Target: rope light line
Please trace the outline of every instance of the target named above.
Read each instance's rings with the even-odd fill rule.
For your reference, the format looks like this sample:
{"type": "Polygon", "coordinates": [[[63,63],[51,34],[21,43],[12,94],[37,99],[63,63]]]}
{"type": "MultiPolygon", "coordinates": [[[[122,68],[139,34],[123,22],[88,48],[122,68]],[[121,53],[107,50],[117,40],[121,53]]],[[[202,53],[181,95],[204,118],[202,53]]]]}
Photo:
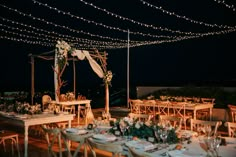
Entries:
{"type": "MultiPolygon", "coordinates": [[[[74,44],[80,45],[77,47],[81,47],[81,45],[88,47],[89,46],[93,48],[115,48],[119,47],[120,48],[124,48],[126,47],[126,43],[121,44],[117,44],[115,43],[107,45],[93,44],[89,43],[91,44],[78,44],[78,42],[71,42],[72,45],[76,45],[74,44]]],[[[8,31],[4,29],[0,29],[0,31],[1,31],[5,33],[14,35],[18,36],[22,38],[24,37],[25,38],[40,40],[45,41],[45,40],[52,43],[57,41],[57,39],[55,40],[51,40],[47,38],[32,36],[27,35],[23,34],[10,31],[8,31]]],[[[29,41],[28,39],[27,41],[29,41]]]]}
{"type": "MultiPolygon", "coordinates": [[[[204,36],[186,36],[185,38],[181,37],[177,39],[169,40],[153,41],[154,42],[145,43],[133,44],[129,46],[131,47],[137,47],[146,45],[150,45],[166,43],[181,41],[183,40],[197,38],[202,37],[204,36]]],[[[12,37],[4,36],[0,36],[0,39],[6,39],[15,41],[22,42],[30,44],[35,44],[39,45],[52,47],[56,43],[50,43],[50,44],[46,42],[37,41],[33,41],[25,39],[12,37]]],[[[92,48],[96,48],[100,49],[103,48],[110,49],[125,48],[128,46],[124,44],[124,46],[112,47],[98,46],[100,47],[92,47],[92,48]]],[[[217,32],[217,34],[223,34],[228,33],[236,31],[235,29],[231,29],[233,30],[225,30],[217,32]]],[[[79,47],[81,49],[86,49],[91,48],[91,45],[89,46],[80,44],[79,47]],[[87,47],[82,47],[80,46],[85,46],[87,47]]],[[[212,34],[210,35],[214,35],[216,34],[212,34]]]]}
{"type": "MultiPolygon", "coordinates": [[[[191,36],[181,37],[177,39],[173,40],[167,40],[155,41],[145,42],[135,43],[137,44],[133,43],[132,42],[131,47],[135,47],[139,46],[150,45],[154,44],[167,43],[179,41],[189,39],[201,37],[204,37],[204,35],[202,36],[191,36]]],[[[93,44],[90,43],[90,44],[79,44],[84,46],[86,45],[86,48],[99,48],[97,47],[102,48],[114,49],[117,48],[125,48],[126,46],[125,42],[122,46],[122,44],[118,44],[120,45],[113,43],[115,44],[111,44],[108,46],[104,45],[104,46],[93,44]]],[[[236,31],[235,29],[231,29],[233,30],[225,31],[220,31],[216,33],[218,34],[223,34],[231,32],[236,31]]],[[[210,34],[213,35],[215,34],[210,34]]]]}
{"type": "Polygon", "coordinates": [[[230,26],[224,25],[211,24],[200,21],[197,21],[192,19],[185,16],[183,16],[179,15],[174,12],[171,12],[167,10],[163,9],[162,5],[161,7],[160,5],[159,7],[147,2],[143,0],[140,0],[142,3],[143,4],[147,6],[161,11],[161,12],[171,16],[174,16],[180,19],[183,19],[192,23],[197,24],[203,25],[209,27],[211,27],[224,28],[224,29],[229,28],[229,29],[231,28],[235,28],[235,25],[234,27],[230,26]]]}
{"type": "Polygon", "coordinates": [[[231,9],[233,10],[231,11],[236,11],[236,10],[233,4],[231,5],[228,4],[224,1],[226,0],[212,0],[218,3],[219,4],[223,4],[226,8],[231,9]]]}
{"type": "MultiPolygon", "coordinates": [[[[190,36],[178,37],[177,39],[171,40],[167,40],[151,41],[140,41],[140,43],[132,44],[131,47],[136,47],[142,45],[158,44],[163,43],[170,42],[174,42],[183,40],[188,39],[200,37],[211,35],[220,34],[224,34],[230,32],[235,31],[235,29],[231,29],[229,30],[224,30],[224,31],[208,33],[202,34],[198,36],[190,36]]],[[[8,38],[4,36],[1,36],[1,38],[4,38],[9,40],[20,41],[25,40],[21,38],[15,38],[13,37],[9,38],[11,37],[8,38]]],[[[109,46],[109,48],[124,48],[127,46],[124,44],[125,46],[122,45],[122,44],[118,46],[114,44],[116,46],[109,46]]],[[[45,42],[39,42],[26,40],[25,42],[33,42],[35,44],[41,44],[45,45],[45,42]]],[[[83,44],[86,45],[89,47],[91,47],[92,44],[91,43],[89,44],[83,44]]],[[[102,46],[100,47],[104,47],[106,46],[102,46]]],[[[125,41],[126,43],[126,40],[125,41]]],[[[54,46],[54,43],[53,44],[54,46]]]]}
{"type": "MultiPolygon", "coordinates": [[[[47,38],[44,39],[50,38],[54,39],[56,41],[62,39],[71,43],[74,42],[90,43],[93,42],[91,43],[100,44],[109,45],[113,45],[116,44],[111,42],[95,41],[96,42],[93,41],[85,40],[81,38],[80,37],[78,41],[78,38],[73,37],[72,39],[70,38],[66,38],[58,37],[50,35],[45,34],[37,33],[36,32],[25,29],[23,29],[16,27],[11,27],[0,23],[0,27],[9,28],[7,29],[17,30],[17,31],[29,33],[35,35],[42,37],[42,36],[47,38]]],[[[59,34],[57,35],[62,35],[60,34],[59,34]]]]}
{"type": "MultiPolygon", "coordinates": [[[[102,23],[100,23],[90,20],[86,19],[86,18],[71,14],[70,12],[67,12],[60,10],[57,8],[50,6],[47,4],[42,3],[35,0],[33,0],[34,3],[39,5],[42,6],[43,6],[50,9],[51,10],[53,10],[60,14],[66,15],[72,18],[78,19],[88,23],[88,24],[92,24],[91,23],[96,25],[99,26],[103,27],[107,29],[119,31],[123,33],[127,33],[129,32],[125,29],[122,29],[118,27],[109,26],[102,23]]],[[[159,35],[145,34],[147,33],[137,32],[129,31],[130,34],[137,35],[146,36],[156,38],[175,38],[178,36],[173,36],[159,35]]]]}
{"type": "Polygon", "coordinates": [[[54,47],[55,45],[55,43],[50,43],[38,41],[32,41],[20,38],[15,38],[13,37],[3,36],[1,34],[0,39],[4,39],[20,42],[25,42],[23,43],[38,45],[50,47],[54,47]]]}
{"type": "MultiPolygon", "coordinates": [[[[25,24],[15,21],[4,18],[0,16],[0,19],[6,22],[10,22],[10,23],[18,25],[32,29],[37,31],[41,31],[48,34],[51,34],[59,36],[67,41],[75,39],[75,40],[80,39],[77,41],[84,41],[91,42],[95,43],[94,42],[98,44],[111,44],[114,42],[100,41],[92,40],[80,38],[74,37],[75,36],[64,35],[54,32],[48,31],[38,28],[35,27],[30,25],[25,24]],[[67,38],[68,37],[70,38],[67,38]]],[[[2,24],[0,26],[6,27],[12,29],[21,31],[25,31],[29,33],[33,33],[34,32],[35,35],[38,34],[33,31],[26,30],[25,29],[21,29],[17,27],[12,27],[2,24]]],[[[148,41],[130,41],[130,43],[135,43],[146,42],[150,42],[148,41]]],[[[38,35],[41,36],[48,36],[44,34],[40,34],[42,35],[38,35]]],[[[57,37],[53,37],[52,35],[52,38],[59,38],[57,37]]],[[[120,42],[123,43],[127,43],[125,42],[120,42]]]]}
{"type": "MultiPolygon", "coordinates": [[[[123,20],[131,22],[147,28],[151,28],[155,30],[167,31],[172,33],[176,33],[190,35],[201,35],[202,33],[185,32],[183,32],[179,30],[174,30],[176,31],[167,28],[157,27],[153,25],[147,24],[133,20],[134,19],[130,19],[126,17],[124,17],[119,15],[106,10],[107,9],[103,9],[97,6],[92,3],[89,3],[83,0],[79,0],[83,3],[96,9],[106,13],[106,14],[117,18],[123,20]]],[[[211,33],[210,34],[214,32],[207,32],[205,34],[211,33]]],[[[232,28],[235,28],[236,26],[234,27],[232,28]]]]}
{"type": "MultiPolygon", "coordinates": [[[[186,37],[179,38],[175,40],[171,40],[167,41],[169,40],[163,41],[163,39],[160,43],[160,41],[146,41],[138,43],[135,44],[135,43],[131,45],[131,47],[135,47],[140,46],[154,44],[168,42],[175,42],[179,40],[180,41],[186,39],[191,39],[190,37],[186,36],[186,37]],[[133,45],[135,46],[132,46],[133,45]]],[[[222,31],[215,33],[218,34],[224,34],[226,33],[235,31],[235,29],[233,29],[229,31],[222,31]]],[[[123,48],[126,46],[114,46],[115,44],[114,45],[113,43],[113,47],[110,46],[109,48],[123,48]]],[[[3,20],[5,20],[9,22],[16,23],[18,22],[8,20],[3,18],[3,20]]],[[[191,38],[201,37],[203,37],[207,35],[203,35],[201,36],[194,36],[191,38]]],[[[87,48],[91,48],[91,44],[89,44],[88,43],[87,48]]],[[[21,25],[26,26],[28,25],[21,24],[21,25]]],[[[210,35],[214,35],[213,33],[211,34],[207,34],[210,35]]],[[[34,28],[33,26],[32,28],[34,28]]]]}
{"type": "Polygon", "coordinates": [[[53,25],[55,27],[65,29],[70,31],[71,32],[75,33],[79,33],[93,37],[97,37],[98,38],[110,40],[117,41],[121,41],[125,42],[125,40],[120,39],[116,38],[112,38],[107,36],[103,36],[95,34],[94,34],[80,30],[73,29],[66,26],[57,24],[46,20],[41,18],[35,17],[30,14],[22,13],[24,12],[19,11],[16,9],[11,8],[4,5],[0,4],[0,6],[5,8],[9,10],[19,14],[20,15],[31,18],[31,19],[39,21],[44,23],[48,25],[53,25]]]}
{"type": "MultiPolygon", "coordinates": [[[[3,6],[9,9],[9,10],[14,11],[20,14],[21,15],[29,17],[35,20],[38,20],[47,24],[50,24],[56,27],[58,27],[68,30],[72,32],[77,32],[77,33],[80,31],[72,29],[68,27],[55,24],[51,22],[47,21],[43,19],[37,18],[31,15],[26,14],[18,11],[18,10],[7,7],[4,5],[0,5],[1,6],[3,6]]],[[[201,33],[199,34],[195,34],[199,36],[205,35],[204,36],[210,35],[216,33],[214,32],[210,32],[202,34],[201,33]]],[[[110,39],[113,41],[117,41],[126,42],[126,40],[116,39],[108,37],[110,39]]]]}

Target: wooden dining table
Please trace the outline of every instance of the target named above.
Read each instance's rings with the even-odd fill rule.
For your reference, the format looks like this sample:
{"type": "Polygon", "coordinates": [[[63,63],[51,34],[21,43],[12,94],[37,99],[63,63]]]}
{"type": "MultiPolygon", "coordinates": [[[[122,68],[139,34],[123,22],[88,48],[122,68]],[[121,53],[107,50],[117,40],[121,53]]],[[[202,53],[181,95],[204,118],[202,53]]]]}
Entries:
{"type": "Polygon", "coordinates": [[[24,128],[24,157],[28,157],[28,130],[30,126],[46,124],[52,123],[63,122],[67,121],[68,123],[68,127],[71,127],[71,123],[74,117],[74,115],[72,114],[63,114],[46,113],[31,115],[21,114],[17,114],[12,112],[10,113],[1,111],[0,114],[0,119],[6,121],[10,124],[21,126],[25,127],[24,128]]]}
{"type": "MultiPolygon", "coordinates": [[[[77,121],[79,125],[80,122],[80,110],[81,112],[80,108],[84,107],[91,108],[90,102],[92,101],[90,100],[81,100],[65,101],[58,101],[52,100],[54,101],[49,102],[53,104],[60,105],[61,107],[66,106],[70,106],[75,105],[73,106],[77,105],[77,121]]],[[[87,123],[87,117],[85,117],[85,123],[87,123]]]]}

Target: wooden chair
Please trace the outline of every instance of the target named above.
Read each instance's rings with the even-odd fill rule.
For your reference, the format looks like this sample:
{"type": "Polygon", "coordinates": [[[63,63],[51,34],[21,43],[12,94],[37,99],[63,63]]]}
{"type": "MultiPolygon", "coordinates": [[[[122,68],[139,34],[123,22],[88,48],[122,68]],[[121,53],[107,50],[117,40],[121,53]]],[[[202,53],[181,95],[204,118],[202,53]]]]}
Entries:
{"type": "MultiPolygon", "coordinates": [[[[151,114],[155,115],[156,114],[156,101],[154,100],[143,100],[144,108],[145,109],[144,113],[147,114],[151,114]]],[[[157,110],[158,114],[159,112],[159,110],[157,110]]]]}
{"type": "Polygon", "coordinates": [[[226,122],[225,121],[224,126],[228,128],[228,136],[231,137],[236,137],[236,123],[230,122],[226,122]]]}
{"type": "Polygon", "coordinates": [[[129,157],[149,157],[149,156],[142,153],[142,154],[136,151],[135,148],[129,147],[128,148],[129,157]]]}
{"type": "Polygon", "coordinates": [[[222,122],[220,121],[211,121],[197,120],[191,119],[190,122],[190,127],[192,131],[197,131],[198,129],[198,127],[205,126],[211,126],[213,131],[212,131],[214,136],[215,134],[216,136],[219,126],[223,125],[222,124],[222,122]]]}
{"type": "Polygon", "coordinates": [[[234,105],[228,104],[228,107],[230,111],[231,121],[232,122],[236,122],[236,106],[234,105]]]}
{"type": "Polygon", "coordinates": [[[164,115],[160,115],[159,118],[160,122],[165,121],[170,122],[171,125],[178,130],[180,130],[182,125],[182,118],[178,116],[172,116],[164,115]]]}
{"type": "Polygon", "coordinates": [[[90,133],[82,135],[74,134],[70,133],[66,133],[66,131],[65,130],[61,130],[61,134],[63,139],[65,142],[66,148],[68,151],[68,157],[77,157],[78,154],[82,146],[84,146],[84,156],[87,156],[87,144],[86,142],[87,138],[91,137],[94,134],[90,133]],[[79,143],[79,144],[73,153],[72,152],[70,149],[70,142],[74,142],[79,143]]]}
{"type": "Polygon", "coordinates": [[[52,100],[50,96],[48,95],[43,95],[42,98],[42,110],[44,111],[46,109],[50,108],[50,103],[52,100]]]}
{"type": "Polygon", "coordinates": [[[170,102],[168,101],[162,101],[156,100],[156,105],[158,108],[161,116],[162,115],[169,115],[169,110],[170,102]]]}
{"type": "Polygon", "coordinates": [[[130,112],[133,113],[137,113],[137,114],[141,113],[141,106],[143,106],[143,101],[139,99],[131,99],[130,102],[130,112]]]}
{"type": "MultiPolygon", "coordinates": [[[[196,115],[198,119],[203,120],[210,120],[210,113],[209,109],[200,109],[202,110],[198,110],[196,114],[198,115],[196,115]]],[[[215,101],[215,99],[213,98],[201,98],[201,102],[206,104],[207,103],[214,103],[215,101]]]]}
{"type": "Polygon", "coordinates": [[[143,114],[130,113],[129,112],[128,117],[135,119],[134,120],[144,121],[143,122],[150,120],[152,116],[148,114],[143,114]]]}
{"type": "Polygon", "coordinates": [[[11,143],[11,146],[12,156],[14,156],[14,147],[16,148],[18,155],[18,157],[20,157],[19,142],[18,138],[18,134],[10,131],[2,130],[0,133],[0,144],[2,144],[4,149],[5,154],[7,152],[6,145],[7,143],[11,143]]]}
{"type": "MultiPolygon", "coordinates": [[[[61,107],[62,111],[75,114],[75,106],[73,105],[68,106],[67,104],[66,106],[64,105],[62,106],[61,107]]],[[[74,101],[75,97],[76,96],[72,95],[69,97],[71,98],[67,98],[66,94],[62,94],[59,96],[59,100],[62,101],[71,101],[73,99],[74,101]]]]}
{"type": "Polygon", "coordinates": [[[96,142],[91,138],[88,138],[87,140],[89,148],[91,149],[93,156],[94,157],[96,157],[96,152],[95,150],[97,149],[105,151],[110,152],[112,153],[112,157],[121,157],[123,152],[123,148],[121,144],[104,143],[100,143],[96,142]]]}
{"type": "Polygon", "coordinates": [[[47,124],[41,125],[42,128],[44,132],[46,141],[47,141],[48,147],[48,155],[51,157],[51,156],[56,157],[58,156],[57,154],[59,153],[59,156],[60,157],[62,157],[62,148],[61,133],[61,129],[54,123],[52,124],[47,124]],[[58,151],[58,146],[59,148],[59,152],[58,151]],[[58,145],[55,144],[57,143],[58,145]]]}
{"type": "Polygon", "coordinates": [[[171,104],[173,111],[172,115],[175,116],[179,117],[181,118],[184,125],[185,130],[186,130],[187,122],[187,120],[191,119],[193,117],[186,114],[186,102],[177,102],[175,103],[171,103],[171,104]]]}

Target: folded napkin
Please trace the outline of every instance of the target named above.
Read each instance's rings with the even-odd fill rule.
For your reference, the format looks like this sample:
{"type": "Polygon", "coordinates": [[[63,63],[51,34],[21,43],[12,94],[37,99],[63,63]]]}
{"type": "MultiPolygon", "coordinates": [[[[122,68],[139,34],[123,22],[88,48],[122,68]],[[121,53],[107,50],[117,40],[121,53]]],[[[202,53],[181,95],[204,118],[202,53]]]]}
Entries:
{"type": "Polygon", "coordinates": [[[154,145],[150,142],[142,140],[131,140],[133,141],[129,141],[125,143],[128,147],[133,147],[137,149],[149,150],[154,148],[156,146],[154,145]]]}
{"type": "Polygon", "coordinates": [[[97,134],[93,135],[93,138],[96,139],[106,141],[112,141],[116,140],[116,136],[115,136],[112,134],[97,134]]]}
{"type": "Polygon", "coordinates": [[[166,153],[171,157],[204,157],[204,155],[199,153],[200,152],[191,152],[187,150],[183,149],[184,150],[173,150],[166,153]]]}

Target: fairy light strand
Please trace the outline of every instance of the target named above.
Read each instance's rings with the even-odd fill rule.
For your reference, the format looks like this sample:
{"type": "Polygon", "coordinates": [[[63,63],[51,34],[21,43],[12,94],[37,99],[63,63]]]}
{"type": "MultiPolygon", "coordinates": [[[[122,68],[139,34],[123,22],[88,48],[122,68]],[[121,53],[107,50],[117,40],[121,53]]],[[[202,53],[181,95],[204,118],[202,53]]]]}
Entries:
{"type": "Polygon", "coordinates": [[[171,12],[167,10],[163,9],[163,6],[156,6],[143,0],[140,0],[142,3],[143,4],[147,6],[161,11],[161,12],[171,16],[174,16],[180,19],[183,19],[192,23],[197,24],[203,25],[209,27],[225,28],[224,29],[228,28],[230,29],[235,27],[224,25],[211,24],[200,21],[194,20],[188,17],[179,15],[174,12],[171,12]]]}
{"type": "MultiPolygon", "coordinates": [[[[201,35],[202,33],[185,32],[184,32],[177,30],[175,31],[167,28],[157,27],[153,25],[147,24],[141,22],[135,21],[137,20],[130,19],[126,17],[121,16],[117,14],[113,13],[109,11],[106,10],[108,9],[103,9],[97,6],[92,3],[89,3],[83,0],[80,0],[81,2],[98,10],[105,12],[106,14],[122,20],[128,21],[135,24],[148,28],[151,28],[155,30],[167,31],[172,33],[176,33],[190,35],[201,35]]],[[[213,32],[206,32],[206,34],[209,33],[211,34],[213,32]]],[[[234,27],[232,28],[235,28],[236,26],[234,27]]]]}
{"type": "MultiPolygon", "coordinates": [[[[35,0],[33,0],[34,3],[40,5],[38,6],[43,6],[51,10],[57,11],[56,12],[59,14],[66,15],[72,18],[78,19],[88,23],[88,24],[92,24],[90,23],[97,25],[95,26],[100,26],[107,29],[114,30],[125,33],[128,33],[128,31],[124,29],[122,29],[118,27],[109,26],[102,23],[94,22],[96,21],[89,20],[83,17],[71,14],[70,12],[66,12],[58,9],[58,8],[50,6],[47,4],[42,3],[35,0]]],[[[158,38],[174,38],[177,36],[172,36],[158,35],[148,34],[140,32],[137,32],[129,31],[130,34],[137,35],[145,36],[149,37],[158,38]]]]}
{"type": "Polygon", "coordinates": [[[231,9],[233,10],[231,11],[236,11],[236,10],[233,4],[231,5],[228,4],[224,1],[226,0],[212,0],[218,3],[219,4],[223,4],[226,8],[231,9]]]}
{"type": "Polygon", "coordinates": [[[55,27],[65,29],[69,31],[74,33],[78,33],[86,35],[93,37],[97,37],[98,38],[110,40],[117,41],[121,41],[126,42],[126,40],[124,40],[116,38],[112,38],[107,36],[103,36],[95,34],[94,34],[80,30],[73,29],[64,25],[60,25],[46,20],[38,17],[32,16],[31,14],[27,14],[17,10],[18,9],[14,9],[1,4],[0,5],[0,6],[5,8],[9,10],[19,14],[20,15],[31,18],[31,19],[39,21],[44,23],[48,25],[51,25],[55,27]]]}
{"type": "MultiPolygon", "coordinates": [[[[65,39],[66,41],[71,40],[85,41],[90,42],[96,42],[100,44],[104,43],[111,44],[114,42],[106,41],[99,41],[87,39],[75,37],[73,36],[65,35],[52,31],[48,31],[43,29],[37,28],[31,25],[24,24],[19,22],[4,18],[0,16],[0,20],[13,24],[25,27],[31,29],[32,29],[39,32],[43,32],[47,34],[58,36],[61,38],[65,39]]],[[[20,28],[16,27],[13,27],[7,26],[3,24],[0,26],[5,26],[5,27],[17,30],[21,29],[20,28]]],[[[131,40],[130,43],[131,43],[148,42],[150,41],[137,41],[131,40]]],[[[23,31],[28,31],[28,33],[33,33],[34,31],[25,30],[23,31]]],[[[123,42],[120,43],[127,43],[127,41],[123,42]]],[[[46,36],[45,34],[41,34],[41,35],[46,36]]]]}

